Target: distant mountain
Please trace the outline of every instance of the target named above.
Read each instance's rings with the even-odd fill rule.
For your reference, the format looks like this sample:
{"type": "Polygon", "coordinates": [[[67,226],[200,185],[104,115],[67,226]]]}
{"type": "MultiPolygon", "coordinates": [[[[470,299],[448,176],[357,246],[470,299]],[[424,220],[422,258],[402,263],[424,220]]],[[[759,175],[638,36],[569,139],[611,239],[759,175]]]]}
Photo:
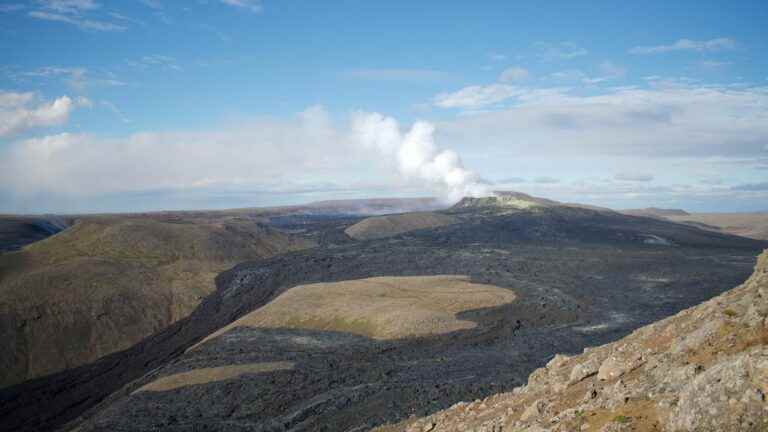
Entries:
{"type": "Polygon", "coordinates": [[[756,239],[768,240],[768,212],[755,212],[751,213],[695,213],[682,216],[673,215],[665,217],[669,220],[703,228],[756,239]]]}
{"type": "Polygon", "coordinates": [[[673,209],[661,208],[649,207],[649,208],[621,210],[621,214],[622,213],[635,216],[656,217],[685,216],[687,216],[691,214],[681,209],[673,209]]]}
{"type": "Polygon", "coordinates": [[[298,210],[306,212],[319,212],[327,214],[368,215],[377,215],[398,213],[432,211],[447,208],[446,204],[434,197],[424,197],[420,198],[386,198],[364,199],[333,200],[319,201],[300,206],[296,206],[298,210]]]}

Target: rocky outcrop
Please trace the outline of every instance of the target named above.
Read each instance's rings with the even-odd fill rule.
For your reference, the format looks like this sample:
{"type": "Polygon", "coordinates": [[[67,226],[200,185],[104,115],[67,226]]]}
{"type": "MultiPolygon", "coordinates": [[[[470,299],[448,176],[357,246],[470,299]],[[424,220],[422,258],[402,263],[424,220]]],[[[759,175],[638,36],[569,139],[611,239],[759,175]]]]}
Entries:
{"type": "Polygon", "coordinates": [[[532,373],[526,386],[471,403],[459,403],[448,409],[425,418],[382,427],[378,431],[420,431],[427,426],[437,431],[628,431],[632,430],[695,431],[768,431],[768,261],[767,250],[759,258],[753,275],[742,285],[711,300],[659,322],[639,329],[619,341],[596,348],[588,348],[580,355],[570,357],[558,355],[544,367],[532,373]]]}
{"type": "Polygon", "coordinates": [[[492,208],[505,209],[527,209],[539,207],[548,207],[562,205],[559,202],[542,198],[532,196],[521,192],[505,191],[495,191],[492,196],[484,197],[468,197],[464,198],[452,207],[453,210],[492,208]]]}

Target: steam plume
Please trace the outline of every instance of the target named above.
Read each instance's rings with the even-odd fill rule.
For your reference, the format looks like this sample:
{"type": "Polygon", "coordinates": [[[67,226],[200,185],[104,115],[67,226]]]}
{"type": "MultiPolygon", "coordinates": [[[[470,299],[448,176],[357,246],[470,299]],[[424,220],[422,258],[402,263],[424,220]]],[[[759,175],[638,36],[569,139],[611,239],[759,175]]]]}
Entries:
{"type": "Polygon", "coordinates": [[[454,150],[439,150],[434,143],[434,127],[431,123],[420,121],[415,123],[405,135],[401,134],[399,125],[395,119],[376,113],[359,113],[353,116],[352,128],[355,139],[365,147],[379,152],[395,165],[398,171],[405,179],[423,183],[438,193],[445,201],[455,202],[466,196],[486,196],[492,194],[488,188],[475,173],[464,168],[460,156],[454,150]]]}

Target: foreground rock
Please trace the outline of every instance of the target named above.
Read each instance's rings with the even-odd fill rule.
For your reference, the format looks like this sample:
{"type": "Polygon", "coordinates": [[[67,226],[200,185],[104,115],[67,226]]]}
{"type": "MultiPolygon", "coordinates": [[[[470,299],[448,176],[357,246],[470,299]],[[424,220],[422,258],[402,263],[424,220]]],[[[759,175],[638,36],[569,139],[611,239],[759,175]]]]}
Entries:
{"type": "Polygon", "coordinates": [[[713,299],[662,321],[639,329],[619,341],[595,348],[585,349],[583,354],[572,357],[557,355],[544,367],[532,373],[526,386],[470,403],[459,403],[448,409],[428,417],[379,428],[378,432],[435,430],[440,431],[652,431],[768,431],[768,257],[767,250],[759,258],[753,275],[742,285],[713,299]]]}

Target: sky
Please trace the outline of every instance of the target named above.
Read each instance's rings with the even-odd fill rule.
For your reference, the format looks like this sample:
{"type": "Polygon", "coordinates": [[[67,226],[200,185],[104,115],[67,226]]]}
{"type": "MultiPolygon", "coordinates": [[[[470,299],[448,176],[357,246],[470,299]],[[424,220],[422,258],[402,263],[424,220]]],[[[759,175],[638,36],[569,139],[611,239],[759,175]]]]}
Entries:
{"type": "Polygon", "coordinates": [[[0,0],[0,213],[79,213],[270,206],[339,198],[438,196],[449,202],[465,194],[482,194],[494,190],[516,190],[559,200],[622,208],[656,206],[701,211],[768,211],[768,2],[762,1],[647,1],[643,2],[503,1],[466,2],[426,1],[163,0],[0,0]]]}

